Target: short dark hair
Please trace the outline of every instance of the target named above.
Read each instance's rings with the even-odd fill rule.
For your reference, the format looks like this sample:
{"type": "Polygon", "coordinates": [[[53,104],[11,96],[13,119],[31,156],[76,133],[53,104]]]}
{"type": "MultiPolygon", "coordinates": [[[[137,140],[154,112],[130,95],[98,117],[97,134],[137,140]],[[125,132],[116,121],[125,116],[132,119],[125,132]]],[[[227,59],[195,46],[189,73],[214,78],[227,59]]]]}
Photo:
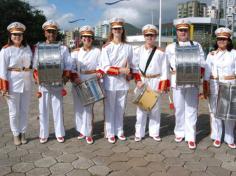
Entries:
{"type": "MultiPolygon", "coordinates": [[[[227,50],[230,51],[234,48],[232,40],[229,38],[228,39],[228,43],[226,47],[227,50]]],[[[214,46],[214,49],[217,50],[218,49],[217,40],[217,38],[214,46]]]]}
{"type": "MultiPolygon", "coordinates": [[[[11,39],[11,35],[13,34],[9,33],[8,34],[8,44],[7,42],[8,46],[14,45],[13,41],[11,39]]],[[[27,46],[27,42],[23,33],[23,39],[21,44],[25,47],[27,46]]]]}

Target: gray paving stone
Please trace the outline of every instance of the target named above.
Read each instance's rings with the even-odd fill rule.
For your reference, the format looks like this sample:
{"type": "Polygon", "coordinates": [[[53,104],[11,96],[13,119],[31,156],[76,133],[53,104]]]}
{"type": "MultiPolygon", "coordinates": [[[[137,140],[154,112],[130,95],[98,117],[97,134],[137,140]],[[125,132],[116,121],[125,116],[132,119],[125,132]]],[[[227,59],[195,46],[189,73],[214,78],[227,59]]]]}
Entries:
{"type": "Polygon", "coordinates": [[[164,160],[164,156],[163,156],[159,154],[149,154],[145,156],[144,159],[148,161],[159,161],[159,162],[163,160],[164,160]]]}
{"type": "Polygon", "coordinates": [[[134,167],[142,166],[146,166],[148,163],[145,159],[141,158],[133,158],[128,161],[128,165],[134,167]]]}
{"type": "Polygon", "coordinates": [[[161,152],[162,155],[166,157],[178,157],[180,154],[181,153],[177,150],[163,150],[165,151],[161,152]]]}
{"type": "Polygon", "coordinates": [[[214,153],[208,150],[198,150],[198,148],[195,152],[195,155],[201,158],[206,157],[206,158],[211,157],[215,156],[214,155],[214,153]]]}
{"type": "Polygon", "coordinates": [[[223,162],[222,167],[228,170],[236,172],[236,162],[223,162]]]}
{"type": "Polygon", "coordinates": [[[128,158],[127,154],[123,153],[116,153],[112,155],[111,160],[114,161],[128,161],[129,160],[129,156],[128,158]]]}
{"type": "Polygon", "coordinates": [[[150,175],[152,171],[149,169],[145,167],[135,167],[131,168],[128,172],[130,174],[134,176],[139,176],[150,175]]]}
{"type": "Polygon", "coordinates": [[[191,154],[187,153],[184,153],[180,155],[180,158],[184,161],[188,161],[186,162],[191,161],[199,161],[201,158],[198,156],[194,154],[190,153],[191,154]]]}
{"type": "Polygon", "coordinates": [[[79,170],[75,169],[77,170],[73,170],[67,174],[65,175],[70,176],[93,176],[86,170],[79,170]]]}
{"type": "Polygon", "coordinates": [[[69,163],[58,163],[56,164],[51,167],[50,166],[50,170],[53,174],[58,175],[58,174],[65,175],[67,173],[68,173],[73,170],[73,166],[69,163]]]}
{"type": "Polygon", "coordinates": [[[146,146],[144,144],[139,142],[131,141],[129,145],[127,146],[131,149],[135,149],[136,150],[142,149],[146,146]]]}
{"type": "Polygon", "coordinates": [[[115,171],[111,172],[108,176],[133,176],[133,174],[131,174],[125,171],[115,171]]]}
{"type": "Polygon", "coordinates": [[[215,158],[224,162],[231,162],[235,161],[235,156],[229,154],[223,153],[216,153],[215,156],[215,158]]]}
{"type": "Polygon", "coordinates": [[[16,146],[11,145],[7,145],[7,146],[0,148],[0,152],[3,153],[8,153],[16,150],[16,146]]]}
{"type": "Polygon", "coordinates": [[[97,156],[94,152],[80,152],[75,155],[78,157],[79,157],[91,159],[97,156]]]}
{"type": "Polygon", "coordinates": [[[79,159],[72,162],[73,167],[79,169],[87,169],[94,165],[94,162],[92,160],[84,158],[79,158],[79,159]]]}
{"type": "Polygon", "coordinates": [[[112,149],[100,149],[96,151],[95,150],[95,154],[98,156],[107,156],[107,157],[112,155],[114,152],[113,153],[112,149]]]}
{"type": "Polygon", "coordinates": [[[145,167],[148,168],[150,171],[155,172],[166,172],[167,168],[168,170],[168,165],[167,167],[164,163],[160,162],[156,161],[158,162],[154,161],[156,162],[151,162],[145,167]]]}
{"type": "Polygon", "coordinates": [[[112,169],[114,171],[123,171],[127,170],[132,166],[129,166],[127,162],[112,162],[108,167],[112,169]]]}
{"type": "Polygon", "coordinates": [[[169,168],[167,172],[170,176],[189,176],[191,172],[186,169],[182,167],[177,166],[173,166],[169,168]]]}
{"type": "Polygon", "coordinates": [[[77,159],[77,156],[72,154],[66,154],[62,155],[56,158],[58,162],[70,163],[77,159]]]}
{"type": "Polygon", "coordinates": [[[220,167],[216,166],[211,166],[213,167],[208,167],[206,171],[207,173],[212,174],[215,176],[230,176],[230,171],[220,167]]]}
{"type": "Polygon", "coordinates": [[[79,147],[77,146],[69,146],[65,148],[63,152],[67,154],[75,154],[81,151],[79,147]]]}
{"type": "Polygon", "coordinates": [[[129,147],[125,146],[116,146],[112,148],[112,152],[113,151],[116,153],[125,153],[129,151],[129,147]]]}
{"type": "Polygon", "coordinates": [[[33,162],[42,158],[41,154],[35,153],[31,153],[26,155],[25,155],[21,157],[21,160],[25,162],[33,162]]]}
{"type": "Polygon", "coordinates": [[[23,173],[12,172],[12,173],[5,175],[8,176],[25,176],[25,174],[23,173]]]}
{"type": "Polygon", "coordinates": [[[0,176],[6,175],[7,174],[11,172],[11,167],[6,167],[2,166],[4,167],[0,167],[0,176]]]}
{"type": "Polygon", "coordinates": [[[231,175],[232,176],[236,176],[236,172],[232,172],[231,175]]]}
{"type": "Polygon", "coordinates": [[[144,157],[145,156],[147,152],[143,150],[131,150],[127,153],[128,157],[144,157]]]}
{"type": "Polygon", "coordinates": [[[196,171],[205,171],[207,167],[206,165],[200,162],[189,162],[185,164],[184,167],[193,172],[196,171]]]}
{"type": "Polygon", "coordinates": [[[98,156],[92,159],[92,160],[95,164],[96,165],[109,165],[112,161],[112,157],[108,157],[98,156]]]}
{"type": "Polygon", "coordinates": [[[26,150],[21,149],[17,149],[17,150],[12,151],[8,153],[8,156],[11,157],[21,157],[28,154],[28,151],[26,150]]]}
{"type": "Polygon", "coordinates": [[[53,157],[54,158],[62,155],[62,152],[58,151],[54,151],[48,150],[50,151],[44,152],[41,154],[45,157],[53,157]]]}
{"type": "Polygon", "coordinates": [[[105,166],[92,166],[92,167],[87,170],[93,175],[104,176],[105,176],[109,174],[112,170],[109,168],[105,166]]]}
{"type": "Polygon", "coordinates": [[[16,172],[24,173],[34,168],[34,165],[31,163],[26,163],[22,162],[22,163],[15,164],[12,168],[13,171],[16,172]]]}
{"type": "Polygon", "coordinates": [[[49,167],[55,164],[56,162],[56,160],[54,158],[50,157],[46,157],[44,158],[43,158],[34,162],[35,166],[40,167],[49,167]]]}
{"type": "Polygon", "coordinates": [[[191,176],[212,176],[204,172],[193,172],[192,171],[191,176]]]}
{"type": "Polygon", "coordinates": [[[163,162],[168,166],[183,166],[185,164],[185,160],[184,162],[181,158],[169,157],[171,158],[166,158],[163,162]]]}
{"type": "Polygon", "coordinates": [[[40,176],[38,175],[42,176],[46,176],[50,175],[50,172],[48,168],[35,168],[26,173],[26,176],[40,176]]]}
{"type": "Polygon", "coordinates": [[[201,157],[200,162],[206,165],[207,166],[221,166],[222,163],[223,162],[219,160],[214,158],[202,158],[201,157]]]}

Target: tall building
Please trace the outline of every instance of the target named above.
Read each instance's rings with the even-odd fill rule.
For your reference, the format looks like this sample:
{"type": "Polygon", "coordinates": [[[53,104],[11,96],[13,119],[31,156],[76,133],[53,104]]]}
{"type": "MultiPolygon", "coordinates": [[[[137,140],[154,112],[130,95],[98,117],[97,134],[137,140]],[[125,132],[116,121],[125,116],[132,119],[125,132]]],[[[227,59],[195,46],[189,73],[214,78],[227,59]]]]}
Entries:
{"type": "Polygon", "coordinates": [[[229,0],[212,0],[212,4],[211,5],[215,7],[217,10],[217,14],[218,12],[217,17],[217,19],[219,15],[220,18],[224,18],[226,17],[226,13],[227,1],[229,0]]]}
{"type": "Polygon", "coordinates": [[[100,37],[104,39],[106,39],[108,37],[109,31],[109,22],[107,21],[103,21],[99,23],[95,28],[95,36],[100,37]]]}
{"type": "Polygon", "coordinates": [[[197,0],[191,0],[193,1],[189,1],[185,3],[179,3],[177,6],[177,18],[194,17],[203,17],[207,15],[207,5],[206,3],[202,3],[197,0]]]}

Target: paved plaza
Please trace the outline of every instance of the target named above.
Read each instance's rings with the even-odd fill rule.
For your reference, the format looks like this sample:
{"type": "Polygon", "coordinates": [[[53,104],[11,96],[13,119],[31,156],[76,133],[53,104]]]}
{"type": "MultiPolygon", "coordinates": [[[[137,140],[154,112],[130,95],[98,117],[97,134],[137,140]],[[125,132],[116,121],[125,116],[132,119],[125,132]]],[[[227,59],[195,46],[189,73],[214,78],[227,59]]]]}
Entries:
{"type": "Polygon", "coordinates": [[[179,143],[174,142],[174,133],[173,135],[174,121],[173,111],[169,110],[167,98],[163,97],[161,120],[161,132],[162,142],[157,142],[147,136],[142,142],[134,142],[134,136],[135,114],[136,108],[132,101],[133,90],[129,91],[124,123],[125,136],[129,137],[127,141],[118,141],[114,144],[110,144],[104,137],[104,127],[103,104],[100,102],[95,104],[94,133],[94,137],[95,141],[93,145],[88,145],[85,140],[77,140],[78,134],[74,128],[73,103],[69,86],[68,89],[68,94],[64,99],[64,120],[66,131],[66,141],[62,144],[56,141],[54,134],[52,117],[50,121],[50,136],[49,141],[45,144],[40,144],[38,137],[39,128],[38,115],[38,100],[34,97],[32,101],[27,136],[29,142],[25,145],[17,147],[13,144],[12,134],[9,126],[8,109],[5,102],[0,110],[0,176],[4,175],[27,176],[50,175],[61,176],[59,175],[76,176],[104,175],[115,176],[211,176],[236,176],[236,150],[229,149],[225,143],[218,149],[212,147],[212,142],[209,137],[210,132],[210,128],[207,104],[206,100],[200,100],[199,116],[197,126],[197,150],[190,150],[185,142],[179,143]]]}

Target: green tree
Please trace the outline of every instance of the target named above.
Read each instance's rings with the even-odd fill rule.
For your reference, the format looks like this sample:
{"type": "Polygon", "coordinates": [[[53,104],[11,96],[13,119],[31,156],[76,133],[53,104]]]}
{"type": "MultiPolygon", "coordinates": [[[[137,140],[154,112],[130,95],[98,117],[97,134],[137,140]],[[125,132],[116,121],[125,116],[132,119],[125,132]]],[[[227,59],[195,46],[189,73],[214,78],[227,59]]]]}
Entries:
{"type": "Polygon", "coordinates": [[[0,48],[3,46],[7,43],[8,35],[7,26],[11,23],[17,21],[23,23],[27,28],[25,33],[25,37],[30,45],[36,44],[39,41],[43,41],[44,37],[41,25],[46,21],[46,18],[41,11],[37,10],[33,7],[28,4],[28,3],[18,0],[0,0],[0,12],[1,16],[0,21],[0,48]]]}

